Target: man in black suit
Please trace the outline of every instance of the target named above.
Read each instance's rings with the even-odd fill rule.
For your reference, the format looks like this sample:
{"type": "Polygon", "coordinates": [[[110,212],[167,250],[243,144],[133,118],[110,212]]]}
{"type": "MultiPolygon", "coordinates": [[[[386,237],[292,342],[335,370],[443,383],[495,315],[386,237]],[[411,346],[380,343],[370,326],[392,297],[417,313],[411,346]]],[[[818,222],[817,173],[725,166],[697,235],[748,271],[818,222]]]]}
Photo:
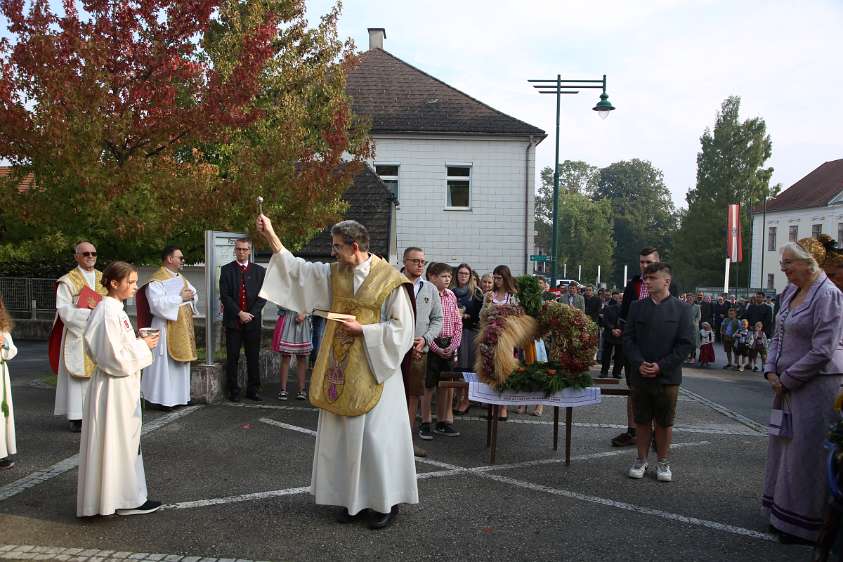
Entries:
{"type": "Polygon", "coordinates": [[[227,390],[230,401],[240,401],[240,389],[237,378],[239,356],[241,347],[245,347],[248,375],[246,397],[255,401],[263,400],[258,393],[260,385],[259,358],[262,331],[261,312],[266,301],[258,296],[264,280],[265,270],[262,266],[250,262],[251,242],[244,237],[235,242],[235,260],[221,267],[219,285],[220,297],[223,307],[223,324],[225,328],[226,344],[226,364],[227,390]]]}
{"type": "Polygon", "coordinates": [[[745,313],[745,318],[749,321],[750,331],[754,330],[756,322],[761,322],[763,326],[763,330],[768,338],[771,338],[773,334],[773,311],[771,307],[764,302],[764,292],[757,292],[752,298],[750,303],[747,307],[745,313]]]}
{"type": "Polygon", "coordinates": [[[679,386],[682,380],[682,364],[694,348],[694,332],[696,328],[692,323],[691,306],[672,296],[668,289],[672,279],[671,266],[661,262],[648,265],[644,271],[644,281],[647,287],[648,297],[631,302],[623,333],[623,346],[629,369],[627,374],[634,410],[638,455],[636,461],[629,470],[629,477],[639,479],[643,477],[647,468],[647,456],[651,441],[651,424],[655,423],[655,433],[658,457],[657,476],[658,481],[669,482],[672,478],[668,457],[672,434],[672,429],[679,386]]]}

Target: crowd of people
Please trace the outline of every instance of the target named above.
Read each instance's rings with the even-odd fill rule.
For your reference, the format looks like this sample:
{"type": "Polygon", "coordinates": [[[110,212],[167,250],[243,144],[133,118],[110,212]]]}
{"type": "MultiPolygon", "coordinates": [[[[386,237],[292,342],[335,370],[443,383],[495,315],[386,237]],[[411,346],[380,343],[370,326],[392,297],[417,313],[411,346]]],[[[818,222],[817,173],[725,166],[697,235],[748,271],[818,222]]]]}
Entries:
{"type": "MultiPolygon", "coordinates": [[[[482,276],[468,264],[428,263],[421,247],[405,248],[400,272],[368,251],[368,234],[361,224],[347,220],[331,228],[333,264],[309,263],[293,256],[274,233],[270,219],[261,214],[255,225],[274,251],[267,269],[251,261],[251,241],[237,239],[234,260],[221,269],[219,284],[227,351],[226,370],[228,399],[239,402],[238,357],[245,346],[248,400],[260,401],[261,312],[268,301],[278,306],[272,349],[282,355],[278,400],[287,400],[289,371],[295,357],[296,397],[320,408],[311,490],[318,504],[341,507],[336,520],[346,523],[366,514],[371,529],[385,528],[394,521],[401,503],[418,503],[414,457],[428,454],[412,441],[461,436],[454,420],[474,407],[466,391],[439,386],[444,375],[474,369],[477,334],[490,307],[518,303],[516,280],[505,264],[482,276]]],[[[781,268],[789,280],[785,291],[772,300],[760,292],[744,303],[725,293],[714,299],[702,293],[677,294],[671,266],[661,261],[656,247],[639,251],[639,271],[620,292],[571,284],[552,291],[542,277],[543,297],[577,308],[601,328],[597,362],[602,376],[626,377],[630,392],[627,402],[627,430],[611,440],[613,446],[635,446],[638,454],[626,474],[635,480],[645,477],[650,449],[657,451],[656,480],[672,481],[669,453],[683,364],[706,368],[715,362],[714,345],[721,342],[730,368],[760,372],[772,388],[775,431],[771,430],[762,508],[782,543],[811,543],[817,540],[827,493],[822,442],[828,425],[839,418],[832,405],[843,381],[843,255],[825,240],[807,239],[787,244],[781,251],[781,268]]],[[[190,364],[197,356],[193,324],[197,292],[181,272],[185,255],[174,245],[162,250],[161,266],[139,290],[137,269],[117,260],[100,273],[95,267],[98,252],[89,241],[73,248],[78,267],[57,281],[57,316],[50,344],[51,360],[58,376],[54,414],[67,417],[71,431],[81,431],[77,516],[143,514],[157,510],[162,503],[148,498],[140,444],[141,398],[163,410],[190,403],[190,364]],[[137,304],[137,331],[124,309],[125,301],[135,296],[137,304]]],[[[18,352],[11,338],[13,322],[0,297],[0,375],[3,423],[0,429],[0,469],[12,469],[16,452],[13,403],[7,364],[18,352]]],[[[506,408],[499,409],[500,420],[508,419],[506,408]]],[[[543,415],[539,405],[530,414],[543,415]]]]}

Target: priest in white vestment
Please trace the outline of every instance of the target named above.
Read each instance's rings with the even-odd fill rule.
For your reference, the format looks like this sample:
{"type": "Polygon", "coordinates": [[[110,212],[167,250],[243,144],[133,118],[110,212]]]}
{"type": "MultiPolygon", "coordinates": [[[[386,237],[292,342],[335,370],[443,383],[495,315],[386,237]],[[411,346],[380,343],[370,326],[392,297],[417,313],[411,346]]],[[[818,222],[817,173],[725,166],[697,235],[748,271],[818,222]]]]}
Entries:
{"type": "Polygon", "coordinates": [[[11,320],[0,297],[0,403],[2,407],[0,411],[0,470],[12,469],[16,464],[12,456],[16,454],[16,438],[10,374],[7,363],[17,355],[17,349],[10,334],[11,320]]]}
{"type": "Polygon", "coordinates": [[[197,359],[193,321],[199,294],[181,273],[185,259],[181,249],[169,245],[163,250],[161,268],[154,273],[145,290],[151,316],[150,327],[160,330],[161,343],[154,353],[154,362],[143,372],[142,385],[143,398],[148,402],[167,408],[187,404],[190,400],[190,376],[191,362],[197,359]]]}
{"type": "Polygon", "coordinates": [[[120,261],[111,263],[103,274],[103,283],[108,285],[108,294],[92,312],[84,337],[86,349],[97,364],[86,398],[80,447],[77,498],[77,517],[114,514],[125,515],[149,513],[158,509],[161,502],[148,500],[143,461],[140,449],[142,418],[140,398],[140,383],[141,369],[152,363],[152,351],[158,343],[158,335],[141,338],[136,337],[134,329],[124,309],[123,301],[133,296],[137,288],[137,273],[132,265],[120,261]]]}
{"type": "Polygon", "coordinates": [[[79,306],[77,302],[81,291],[86,288],[103,296],[106,292],[100,283],[101,273],[95,269],[97,258],[96,248],[90,242],[81,242],[74,247],[74,256],[79,266],[57,280],[56,299],[56,316],[50,338],[51,365],[57,374],[57,381],[54,408],[54,416],[65,416],[69,423],[70,431],[80,432],[83,409],[83,402],[94,366],[90,359],[86,360],[82,336],[95,302],[79,306]]]}
{"type": "Polygon", "coordinates": [[[368,252],[368,233],[361,224],[345,220],[332,228],[332,254],[338,259],[336,264],[309,263],[292,255],[275,234],[269,219],[261,214],[256,226],[271,245],[273,252],[260,296],[284,308],[301,313],[311,313],[316,309],[356,315],[357,320],[340,322],[329,320],[311,380],[310,401],[320,409],[310,491],[319,505],[341,506],[337,521],[346,522],[368,511],[368,524],[371,529],[385,528],[395,520],[400,503],[417,504],[418,495],[412,439],[401,372],[401,362],[413,344],[414,320],[408,281],[386,262],[368,252]]]}

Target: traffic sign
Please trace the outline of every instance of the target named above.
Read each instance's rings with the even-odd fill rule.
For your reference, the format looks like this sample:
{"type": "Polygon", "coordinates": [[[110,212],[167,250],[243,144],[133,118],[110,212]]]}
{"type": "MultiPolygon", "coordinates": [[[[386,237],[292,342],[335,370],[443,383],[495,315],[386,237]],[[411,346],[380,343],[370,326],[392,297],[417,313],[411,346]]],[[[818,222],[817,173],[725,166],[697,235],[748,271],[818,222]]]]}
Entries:
{"type": "Polygon", "coordinates": [[[548,255],[530,255],[530,261],[537,262],[547,262],[551,261],[550,256],[548,255]]]}

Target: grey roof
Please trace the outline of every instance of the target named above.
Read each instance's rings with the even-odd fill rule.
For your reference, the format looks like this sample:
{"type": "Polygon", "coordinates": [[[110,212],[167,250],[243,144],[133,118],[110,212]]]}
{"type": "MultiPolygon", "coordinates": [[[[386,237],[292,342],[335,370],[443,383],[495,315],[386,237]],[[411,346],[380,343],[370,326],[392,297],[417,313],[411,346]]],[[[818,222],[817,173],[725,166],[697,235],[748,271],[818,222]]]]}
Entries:
{"type": "Polygon", "coordinates": [[[347,92],[351,98],[354,113],[372,118],[372,133],[437,133],[485,135],[546,136],[543,130],[501,112],[450,86],[382,49],[374,48],[361,54],[359,63],[348,75],[347,92]]]}
{"type": "MultiPolygon", "coordinates": [[[[367,228],[370,238],[370,252],[383,257],[388,257],[389,247],[390,220],[393,206],[393,196],[389,189],[368,166],[364,165],[361,171],[354,176],[352,184],[341,197],[350,204],[343,218],[357,221],[367,228]]],[[[308,260],[331,261],[331,241],[330,224],[325,229],[308,242],[296,255],[308,260]]]]}

